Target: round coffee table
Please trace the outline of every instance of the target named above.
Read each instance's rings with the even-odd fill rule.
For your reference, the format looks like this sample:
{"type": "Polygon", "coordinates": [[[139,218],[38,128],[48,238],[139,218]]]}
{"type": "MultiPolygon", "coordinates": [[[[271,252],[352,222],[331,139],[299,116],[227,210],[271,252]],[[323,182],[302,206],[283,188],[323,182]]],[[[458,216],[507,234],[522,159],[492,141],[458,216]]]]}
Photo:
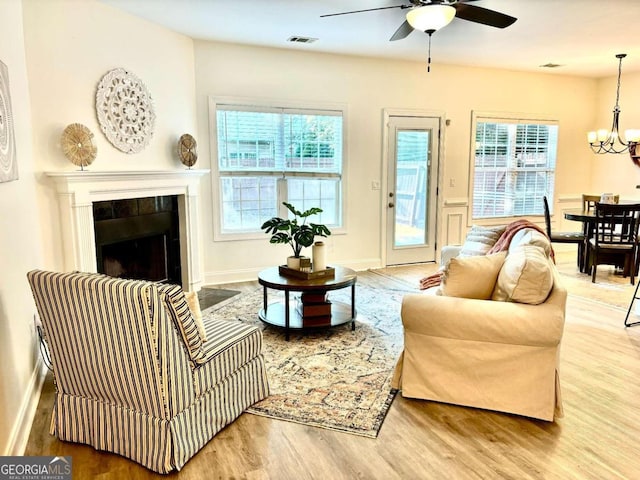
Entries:
{"type": "Polygon", "coordinates": [[[337,326],[351,322],[353,331],[355,328],[355,286],[357,278],[356,272],[350,268],[335,266],[335,276],[328,278],[303,279],[282,275],[277,266],[261,271],[258,276],[258,281],[263,287],[263,307],[259,313],[259,318],[267,324],[285,328],[285,338],[289,341],[289,332],[293,329],[324,328],[337,326]],[[327,291],[342,289],[351,286],[351,305],[335,301],[329,301],[327,291]],[[284,291],[284,301],[268,304],[267,295],[267,288],[284,291]],[[300,299],[290,299],[290,292],[301,292],[300,299]]]}

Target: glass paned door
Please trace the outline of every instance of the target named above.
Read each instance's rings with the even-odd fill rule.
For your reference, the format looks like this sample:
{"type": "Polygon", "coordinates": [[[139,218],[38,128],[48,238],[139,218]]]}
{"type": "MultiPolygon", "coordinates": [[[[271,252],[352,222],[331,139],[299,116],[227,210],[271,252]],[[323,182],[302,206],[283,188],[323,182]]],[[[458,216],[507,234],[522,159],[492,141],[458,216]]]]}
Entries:
{"type": "Polygon", "coordinates": [[[390,116],[388,129],[389,159],[388,183],[386,195],[387,200],[387,265],[435,261],[435,216],[437,177],[437,166],[439,119],[430,117],[406,117],[390,116]]]}

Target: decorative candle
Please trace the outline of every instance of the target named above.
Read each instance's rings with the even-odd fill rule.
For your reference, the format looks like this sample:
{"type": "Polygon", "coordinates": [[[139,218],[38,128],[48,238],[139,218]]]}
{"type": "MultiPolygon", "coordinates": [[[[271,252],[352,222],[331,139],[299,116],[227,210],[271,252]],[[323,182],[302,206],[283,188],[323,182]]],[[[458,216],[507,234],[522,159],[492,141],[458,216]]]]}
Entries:
{"type": "Polygon", "coordinates": [[[323,242],[319,241],[313,245],[312,250],[312,267],[314,272],[326,270],[326,255],[325,246],[323,242]]]}

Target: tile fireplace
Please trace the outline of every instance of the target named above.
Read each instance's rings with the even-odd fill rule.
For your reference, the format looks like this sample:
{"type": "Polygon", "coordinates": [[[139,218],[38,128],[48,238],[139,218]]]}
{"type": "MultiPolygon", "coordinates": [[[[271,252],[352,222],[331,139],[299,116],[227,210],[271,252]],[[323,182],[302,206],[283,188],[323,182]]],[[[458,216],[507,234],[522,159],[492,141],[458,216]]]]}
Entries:
{"type": "Polygon", "coordinates": [[[65,270],[70,271],[74,270],[115,274],[122,270],[122,266],[110,261],[105,268],[105,254],[110,258],[117,254],[132,258],[131,271],[125,276],[136,276],[152,276],[151,280],[172,281],[181,284],[184,290],[198,291],[202,284],[202,274],[199,215],[199,185],[201,177],[210,171],[190,169],[186,170],[152,171],[122,171],[100,172],[87,171],[61,172],[46,172],[47,176],[55,182],[59,203],[63,241],[65,270]],[[150,212],[155,218],[155,227],[140,226],[130,213],[121,215],[129,219],[123,223],[135,231],[129,236],[133,243],[121,245],[119,253],[116,246],[120,235],[109,221],[114,221],[117,214],[104,212],[109,208],[149,209],[149,202],[168,202],[172,204],[166,208],[161,206],[158,212],[150,212]],[[161,214],[174,208],[178,223],[172,236],[167,217],[161,214]],[[96,233],[106,232],[108,239],[96,244],[96,233]],[[149,261],[142,257],[157,251],[160,260],[149,261]],[[172,256],[177,257],[177,267],[162,263],[172,256]],[[147,268],[146,272],[138,274],[138,268],[147,268]],[[103,243],[110,245],[105,252],[103,243]]]}

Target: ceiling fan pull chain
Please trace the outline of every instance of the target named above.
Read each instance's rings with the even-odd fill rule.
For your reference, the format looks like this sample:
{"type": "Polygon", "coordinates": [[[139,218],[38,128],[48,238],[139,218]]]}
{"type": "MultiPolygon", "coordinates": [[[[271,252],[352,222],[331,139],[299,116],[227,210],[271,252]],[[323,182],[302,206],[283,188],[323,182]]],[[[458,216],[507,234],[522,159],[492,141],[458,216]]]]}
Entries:
{"type": "Polygon", "coordinates": [[[431,40],[433,31],[428,31],[425,33],[428,33],[428,59],[427,70],[428,74],[430,72],[431,56],[431,40]]]}

